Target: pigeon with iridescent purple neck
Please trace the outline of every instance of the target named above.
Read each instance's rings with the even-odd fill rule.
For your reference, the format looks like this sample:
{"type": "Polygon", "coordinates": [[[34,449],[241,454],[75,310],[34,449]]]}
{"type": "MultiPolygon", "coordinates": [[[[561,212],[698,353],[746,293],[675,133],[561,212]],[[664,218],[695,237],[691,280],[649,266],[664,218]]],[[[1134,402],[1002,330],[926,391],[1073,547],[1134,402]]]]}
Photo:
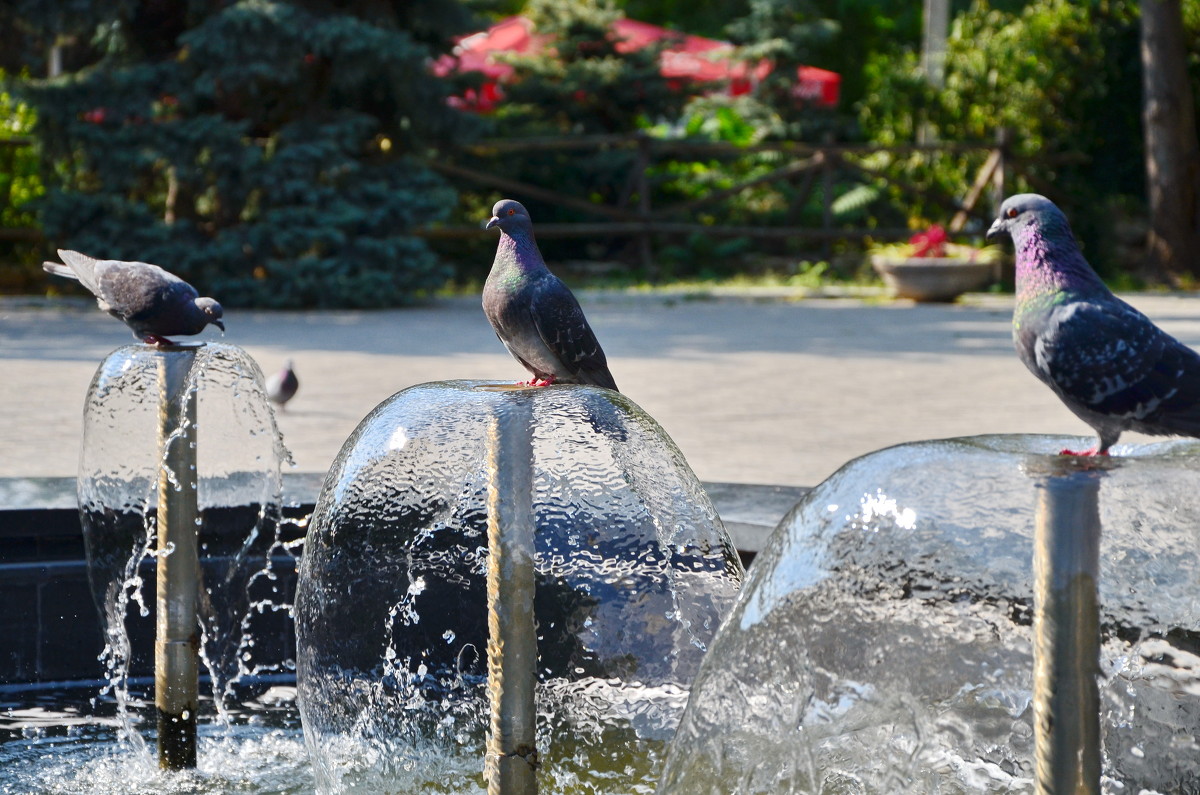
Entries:
{"type": "Polygon", "coordinates": [[[541,386],[557,383],[588,384],[617,390],[617,386],[608,368],[606,358],[575,297],[562,281],[549,271],[536,244],[529,214],[519,202],[505,199],[496,203],[485,228],[499,228],[500,237],[494,261],[483,290],[483,309],[498,337],[507,349],[534,377],[523,384],[541,386]]]}
{"type": "Polygon", "coordinates": [[[1148,434],[1200,437],[1200,355],[1154,325],[1147,317],[1114,295],[1103,283],[1080,252],[1065,215],[1049,200],[1037,194],[1020,194],[1006,199],[986,236],[989,241],[1007,237],[1013,242],[1016,260],[1016,302],[1013,319],[1014,345],[1023,363],[1058,395],[1067,407],[1095,430],[1099,438],[1096,448],[1079,453],[1064,449],[1063,454],[1104,455],[1127,429],[1148,434]]]}

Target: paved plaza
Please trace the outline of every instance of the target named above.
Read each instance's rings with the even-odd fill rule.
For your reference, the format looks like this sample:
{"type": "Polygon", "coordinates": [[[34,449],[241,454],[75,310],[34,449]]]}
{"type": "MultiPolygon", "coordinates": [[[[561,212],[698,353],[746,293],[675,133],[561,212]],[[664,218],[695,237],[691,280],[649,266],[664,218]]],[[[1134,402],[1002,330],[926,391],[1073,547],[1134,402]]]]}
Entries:
{"type": "MultiPolygon", "coordinates": [[[[621,390],[665,427],[702,481],[812,486],[856,456],[905,441],[990,433],[1090,433],[1017,360],[1010,342],[1011,296],[973,296],[957,305],[919,305],[844,298],[796,298],[785,291],[760,290],[698,295],[580,293],[581,303],[607,354],[621,390]]],[[[299,472],[324,472],[359,421],[382,400],[409,385],[443,379],[521,380],[526,375],[495,338],[475,298],[454,298],[404,310],[295,312],[227,311],[224,341],[244,347],[268,374],[292,357],[301,382],[300,393],[277,420],[299,472]]],[[[126,328],[84,300],[50,301],[0,298],[0,410],[0,476],[74,476],[78,460],[85,393],[99,362],[115,348],[133,341],[126,328]]],[[[1200,348],[1200,296],[1138,295],[1126,298],[1182,341],[1200,348]]],[[[221,339],[211,327],[200,339],[221,339]]]]}

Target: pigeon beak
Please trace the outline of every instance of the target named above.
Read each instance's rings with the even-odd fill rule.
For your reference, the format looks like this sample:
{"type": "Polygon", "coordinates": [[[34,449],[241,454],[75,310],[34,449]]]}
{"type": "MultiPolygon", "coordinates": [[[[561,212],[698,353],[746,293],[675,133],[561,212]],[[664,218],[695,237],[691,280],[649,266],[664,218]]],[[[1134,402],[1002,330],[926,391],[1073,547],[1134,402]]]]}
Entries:
{"type": "Polygon", "coordinates": [[[496,216],[492,216],[486,223],[484,230],[490,229],[496,226],[500,223],[500,219],[496,216]]]}
{"type": "Polygon", "coordinates": [[[225,330],[225,325],[221,319],[215,319],[210,322],[214,325],[216,325],[224,334],[225,330]]]}
{"type": "Polygon", "coordinates": [[[993,223],[985,235],[985,241],[992,243],[1005,238],[1009,237],[1008,231],[1004,228],[1003,219],[997,218],[993,223]]]}

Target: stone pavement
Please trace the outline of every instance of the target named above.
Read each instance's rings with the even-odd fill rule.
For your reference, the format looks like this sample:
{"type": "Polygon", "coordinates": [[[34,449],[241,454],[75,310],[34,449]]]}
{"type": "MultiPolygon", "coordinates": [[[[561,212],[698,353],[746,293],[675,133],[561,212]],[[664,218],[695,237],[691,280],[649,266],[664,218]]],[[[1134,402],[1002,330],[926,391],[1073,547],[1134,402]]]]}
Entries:
{"type": "MultiPolygon", "coordinates": [[[[1087,427],[1072,415],[1017,361],[1010,342],[1011,297],[973,296],[958,305],[918,305],[843,298],[794,300],[788,291],[760,290],[689,295],[583,293],[579,295],[622,391],[661,423],[703,481],[812,486],[849,460],[873,450],[911,440],[991,433],[1088,433],[1087,427]]],[[[517,380],[525,376],[492,333],[475,298],[446,300],[405,310],[300,312],[228,311],[225,341],[243,346],[268,374],[293,357],[302,388],[278,422],[300,472],[324,472],[359,421],[378,403],[400,389],[426,381],[459,378],[517,380]]],[[[49,301],[0,298],[0,477],[74,476],[79,452],[83,402],[90,379],[104,355],[133,340],[125,327],[82,300],[49,301]]],[[[1138,294],[1128,300],[1185,342],[1200,348],[1200,296],[1138,294]]],[[[200,339],[215,338],[211,328],[200,339]]]]}

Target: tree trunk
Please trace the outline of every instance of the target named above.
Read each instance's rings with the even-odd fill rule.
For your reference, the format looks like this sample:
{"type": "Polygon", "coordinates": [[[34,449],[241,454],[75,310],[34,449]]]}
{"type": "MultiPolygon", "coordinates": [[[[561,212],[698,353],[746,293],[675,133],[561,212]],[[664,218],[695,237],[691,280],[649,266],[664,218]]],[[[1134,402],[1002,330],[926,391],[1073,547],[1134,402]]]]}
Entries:
{"type": "Polygon", "coordinates": [[[1183,274],[1200,275],[1200,157],[1191,90],[1186,67],[1186,53],[1180,0],[1145,0],[1141,6],[1141,58],[1143,69],[1143,116],[1150,223],[1147,270],[1150,276],[1174,280],[1183,274]]]}

